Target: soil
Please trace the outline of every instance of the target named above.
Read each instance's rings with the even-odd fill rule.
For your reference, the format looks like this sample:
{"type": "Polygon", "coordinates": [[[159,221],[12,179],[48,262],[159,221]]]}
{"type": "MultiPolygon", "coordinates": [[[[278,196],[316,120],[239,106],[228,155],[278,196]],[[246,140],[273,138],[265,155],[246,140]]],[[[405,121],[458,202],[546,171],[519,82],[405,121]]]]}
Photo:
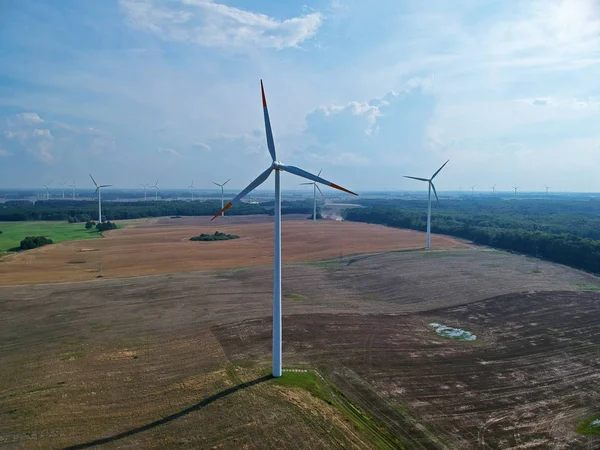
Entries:
{"type": "MultiPolygon", "coordinates": [[[[133,221],[134,225],[104,233],[104,239],[65,242],[8,256],[3,259],[0,266],[0,285],[78,281],[91,280],[101,275],[106,278],[139,276],[200,270],[220,269],[271,264],[273,259],[273,218],[266,216],[233,216],[211,222],[209,217],[199,217],[175,219],[167,218],[133,221]],[[204,233],[211,234],[218,231],[241,236],[234,241],[194,242],[188,238],[204,233]]],[[[282,226],[283,263],[320,260],[358,253],[418,249],[424,247],[425,235],[419,232],[395,229],[377,225],[323,220],[314,225],[310,220],[298,220],[297,216],[284,218],[282,226]]],[[[448,237],[433,235],[432,246],[439,249],[465,247],[463,243],[448,237]]]]}
{"type": "MultiPolygon", "coordinates": [[[[389,430],[409,448],[599,448],[600,437],[577,435],[576,424],[598,413],[600,370],[600,279],[580,271],[517,255],[483,249],[465,247],[442,251],[416,251],[347,256],[324,262],[288,262],[283,269],[284,367],[315,368],[357,410],[374,419],[381,430],[389,430]],[[428,324],[434,322],[469,330],[478,336],[475,342],[442,339],[428,324]]],[[[82,282],[0,287],[0,444],[10,448],[148,448],[366,448],[375,446],[338,409],[304,391],[281,387],[269,379],[271,343],[272,266],[257,266],[126,278],[105,278],[82,282]]],[[[138,230],[165,231],[151,224],[138,230]]]]}

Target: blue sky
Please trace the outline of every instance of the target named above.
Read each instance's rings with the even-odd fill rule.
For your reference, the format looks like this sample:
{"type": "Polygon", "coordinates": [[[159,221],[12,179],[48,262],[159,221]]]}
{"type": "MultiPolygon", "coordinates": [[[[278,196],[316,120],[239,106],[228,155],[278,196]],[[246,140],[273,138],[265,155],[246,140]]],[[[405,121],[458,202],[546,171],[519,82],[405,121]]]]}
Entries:
{"type": "MultiPolygon", "coordinates": [[[[322,174],[334,182],[355,190],[420,189],[400,175],[428,176],[450,158],[436,185],[441,190],[476,185],[478,190],[497,184],[498,189],[509,190],[511,185],[520,185],[522,190],[542,190],[545,183],[557,189],[600,191],[600,3],[594,0],[428,0],[317,1],[241,0],[72,0],[52,1],[10,0],[0,3],[0,187],[36,187],[49,180],[74,182],[82,187],[90,183],[86,173],[92,172],[99,181],[127,189],[160,178],[163,188],[187,187],[192,179],[198,188],[210,188],[212,180],[232,178],[231,188],[242,188],[270,164],[264,135],[259,80],[264,79],[279,160],[322,174]]],[[[288,175],[282,179],[284,188],[295,188],[299,181],[288,175]]]]}

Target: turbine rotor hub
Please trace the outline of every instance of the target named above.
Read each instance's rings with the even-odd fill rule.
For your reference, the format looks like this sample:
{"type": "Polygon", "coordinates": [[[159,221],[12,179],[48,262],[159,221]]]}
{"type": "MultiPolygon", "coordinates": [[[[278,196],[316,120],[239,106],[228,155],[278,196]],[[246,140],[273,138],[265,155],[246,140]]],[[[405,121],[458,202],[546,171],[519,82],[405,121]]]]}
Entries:
{"type": "Polygon", "coordinates": [[[272,164],[272,168],[275,170],[280,170],[280,167],[284,165],[283,164],[281,161],[273,161],[272,164]]]}

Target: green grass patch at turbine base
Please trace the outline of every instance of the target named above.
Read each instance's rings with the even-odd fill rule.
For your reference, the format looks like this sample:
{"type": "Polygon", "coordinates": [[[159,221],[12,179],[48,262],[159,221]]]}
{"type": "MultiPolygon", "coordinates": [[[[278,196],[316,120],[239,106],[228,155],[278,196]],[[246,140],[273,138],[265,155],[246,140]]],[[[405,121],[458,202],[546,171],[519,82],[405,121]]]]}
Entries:
{"type": "Polygon", "coordinates": [[[579,434],[586,435],[600,435],[600,414],[595,416],[582,422],[578,425],[576,430],[579,434]]]}
{"type": "Polygon", "coordinates": [[[85,230],[85,223],[76,223],[72,224],[63,222],[28,221],[27,222],[0,222],[0,252],[12,250],[19,247],[21,241],[27,236],[43,236],[52,239],[53,243],[58,243],[64,241],[99,238],[103,236],[94,229],[90,230],[85,230]]]}
{"type": "Polygon", "coordinates": [[[383,425],[349,400],[343,393],[324,379],[311,369],[289,368],[283,370],[282,376],[274,379],[277,384],[287,387],[303,389],[337,409],[344,417],[350,423],[378,449],[404,449],[409,447],[399,439],[383,425]]]}

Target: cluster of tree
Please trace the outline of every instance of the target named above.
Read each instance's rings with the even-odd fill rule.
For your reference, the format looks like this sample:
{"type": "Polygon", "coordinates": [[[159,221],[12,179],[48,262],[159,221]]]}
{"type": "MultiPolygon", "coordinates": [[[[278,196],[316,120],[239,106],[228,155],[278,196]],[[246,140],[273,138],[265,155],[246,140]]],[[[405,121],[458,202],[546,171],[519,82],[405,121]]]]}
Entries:
{"type": "MultiPolygon", "coordinates": [[[[513,205],[498,204],[490,208],[485,208],[479,203],[480,208],[474,208],[473,202],[453,202],[433,212],[431,229],[433,233],[445,234],[471,240],[475,243],[537,256],[556,262],[600,274],[600,220],[598,202],[589,209],[580,204],[581,210],[570,205],[563,205],[559,202],[543,202],[532,200],[520,202],[505,202],[513,205]],[[520,209],[521,213],[516,213],[514,209],[520,209]]],[[[381,206],[348,209],[343,213],[346,220],[380,224],[422,231],[426,231],[426,202],[404,201],[401,207],[381,206]]]]}
{"type": "Polygon", "coordinates": [[[91,221],[91,217],[87,214],[78,214],[80,215],[70,216],[67,219],[69,223],[78,223],[87,222],[91,221]]]}
{"type": "Polygon", "coordinates": [[[20,249],[24,250],[31,249],[54,243],[52,240],[43,236],[28,236],[20,242],[20,249]]]}
{"type": "Polygon", "coordinates": [[[104,221],[106,222],[97,223],[96,226],[96,230],[99,232],[107,231],[115,229],[117,229],[117,225],[114,223],[110,221],[104,221]]]}
{"type": "Polygon", "coordinates": [[[194,236],[190,238],[190,241],[215,241],[226,240],[237,239],[240,237],[237,235],[228,234],[217,231],[213,234],[201,234],[198,236],[194,236]]]}
{"type": "MultiPolygon", "coordinates": [[[[316,219],[319,220],[323,219],[323,217],[318,208],[317,210],[316,219]]],[[[311,214],[311,215],[306,218],[312,220],[313,220],[313,214],[311,214]]]]}
{"type": "MultiPolygon", "coordinates": [[[[188,202],[190,201],[176,201],[145,201],[123,202],[105,202],[102,209],[103,215],[109,220],[121,220],[152,217],[177,216],[211,216],[217,213],[221,208],[220,201],[212,200],[188,202]]],[[[19,221],[34,220],[67,221],[71,217],[80,218],[84,216],[97,217],[97,202],[87,201],[59,200],[46,200],[34,202],[10,202],[0,203],[0,221],[19,221]]],[[[227,215],[243,215],[266,214],[267,210],[263,206],[256,204],[239,203],[227,211],[227,215]]]]}
{"type": "Polygon", "coordinates": [[[96,226],[96,222],[91,220],[87,220],[85,225],[85,229],[89,230],[96,226]]]}

